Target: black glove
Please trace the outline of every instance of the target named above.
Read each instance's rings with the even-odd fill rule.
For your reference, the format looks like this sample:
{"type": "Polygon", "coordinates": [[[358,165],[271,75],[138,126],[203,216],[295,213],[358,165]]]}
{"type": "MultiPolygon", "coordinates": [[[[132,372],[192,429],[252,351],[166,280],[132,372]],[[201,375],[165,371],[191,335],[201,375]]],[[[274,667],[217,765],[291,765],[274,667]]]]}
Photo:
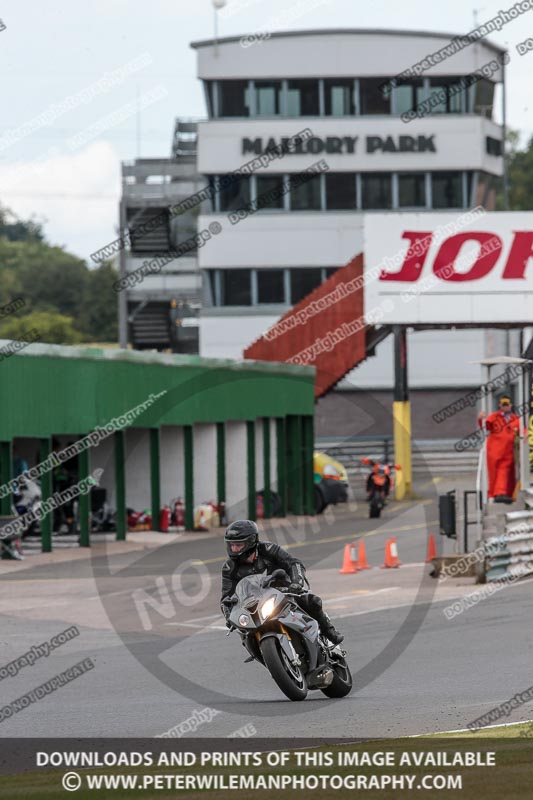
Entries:
{"type": "Polygon", "coordinates": [[[304,591],[305,581],[305,571],[302,564],[296,562],[291,566],[290,571],[290,580],[289,591],[296,593],[301,593],[304,591]]]}
{"type": "Polygon", "coordinates": [[[303,586],[299,583],[294,582],[289,585],[288,590],[289,592],[297,594],[301,594],[305,591],[303,586]]]}
{"type": "Polygon", "coordinates": [[[220,607],[223,614],[226,620],[226,625],[228,622],[231,611],[231,605],[229,596],[222,599],[220,607]]]}

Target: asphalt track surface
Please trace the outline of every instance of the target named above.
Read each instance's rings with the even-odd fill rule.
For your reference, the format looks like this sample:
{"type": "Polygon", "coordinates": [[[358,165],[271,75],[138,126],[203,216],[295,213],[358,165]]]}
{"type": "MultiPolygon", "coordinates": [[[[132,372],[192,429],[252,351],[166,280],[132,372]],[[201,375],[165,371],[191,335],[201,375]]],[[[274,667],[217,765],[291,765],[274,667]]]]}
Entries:
{"type": "MultiPolygon", "coordinates": [[[[224,555],[220,535],[183,536],[156,548],[114,549],[112,556],[100,547],[88,558],[43,564],[26,560],[24,570],[3,571],[0,598],[1,666],[75,623],[81,634],[15,675],[0,678],[0,707],[11,702],[84,658],[92,658],[94,669],[0,722],[1,736],[156,736],[177,726],[188,736],[227,736],[245,726],[262,737],[385,737],[464,728],[472,720],[532,685],[531,660],[533,630],[530,611],[533,582],[523,581],[494,594],[451,621],[443,613],[451,598],[461,596],[475,588],[456,581],[436,595],[437,584],[424,564],[427,531],[436,532],[436,488],[428,486],[423,500],[405,505],[391,503],[378,523],[367,518],[365,505],[339,509],[317,521],[299,520],[266,532],[265,538],[276,539],[305,561],[312,584],[343,633],[354,679],[354,690],[346,699],[330,700],[318,692],[310,692],[303,704],[287,701],[262,666],[243,663],[245,654],[236,634],[227,637],[218,612],[220,566],[224,555]],[[372,570],[353,576],[338,576],[343,545],[357,536],[363,536],[372,570]],[[380,570],[386,537],[396,534],[402,566],[399,570],[380,570]],[[198,724],[198,711],[211,707],[211,721],[198,724]]],[[[533,717],[531,700],[500,721],[509,722],[533,717]]]]}

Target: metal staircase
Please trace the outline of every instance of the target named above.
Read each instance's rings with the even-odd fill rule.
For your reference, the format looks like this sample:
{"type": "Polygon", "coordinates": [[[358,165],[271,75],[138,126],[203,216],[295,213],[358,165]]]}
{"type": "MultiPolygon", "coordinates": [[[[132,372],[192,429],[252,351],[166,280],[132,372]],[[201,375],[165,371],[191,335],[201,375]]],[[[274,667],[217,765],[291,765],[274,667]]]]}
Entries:
{"type": "Polygon", "coordinates": [[[377,345],[393,331],[390,326],[365,324],[364,302],[363,257],[361,253],[346,265],[338,269],[325,281],[285,314],[273,327],[254,342],[244,352],[244,358],[267,361],[285,362],[316,367],[315,396],[320,397],[328,392],[355,367],[368,357],[374,355],[377,345]]]}
{"type": "Polygon", "coordinates": [[[151,302],[142,302],[129,316],[131,341],[134,349],[151,349],[164,350],[171,346],[169,323],[169,303],[151,302]]]}

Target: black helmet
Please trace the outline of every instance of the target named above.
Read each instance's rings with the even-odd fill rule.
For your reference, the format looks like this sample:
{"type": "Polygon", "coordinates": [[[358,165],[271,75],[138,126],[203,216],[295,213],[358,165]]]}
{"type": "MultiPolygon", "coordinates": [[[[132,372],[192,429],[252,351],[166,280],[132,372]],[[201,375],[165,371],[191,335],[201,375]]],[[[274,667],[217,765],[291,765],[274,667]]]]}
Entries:
{"type": "Polygon", "coordinates": [[[226,544],[227,552],[230,558],[234,560],[240,560],[249,555],[256,547],[259,540],[259,532],[256,523],[250,520],[236,520],[226,529],[224,537],[226,544]]]}

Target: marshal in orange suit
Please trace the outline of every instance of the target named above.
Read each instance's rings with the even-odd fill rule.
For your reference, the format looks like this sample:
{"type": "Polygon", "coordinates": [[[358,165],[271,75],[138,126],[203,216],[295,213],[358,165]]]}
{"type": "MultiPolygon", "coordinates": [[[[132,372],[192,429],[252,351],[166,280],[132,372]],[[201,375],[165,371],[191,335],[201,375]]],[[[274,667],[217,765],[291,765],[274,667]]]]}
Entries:
{"type": "Polygon", "coordinates": [[[487,462],[489,479],[488,496],[496,502],[505,503],[511,503],[516,486],[514,448],[515,439],[520,436],[520,419],[511,409],[511,399],[507,397],[501,397],[499,410],[486,416],[485,412],[480,412],[478,419],[479,426],[483,428],[483,420],[489,434],[487,442],[487,462]]]}

